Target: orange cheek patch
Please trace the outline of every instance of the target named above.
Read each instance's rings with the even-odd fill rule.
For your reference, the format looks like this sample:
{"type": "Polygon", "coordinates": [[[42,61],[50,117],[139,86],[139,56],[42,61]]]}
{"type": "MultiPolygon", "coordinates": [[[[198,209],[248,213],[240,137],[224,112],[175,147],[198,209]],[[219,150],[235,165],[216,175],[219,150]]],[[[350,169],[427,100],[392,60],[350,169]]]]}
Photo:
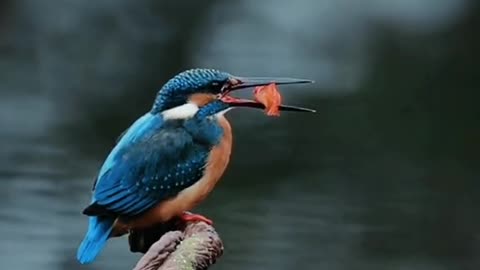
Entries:
{"type": "Polygon", "coordinates": [[[205,105],[211,102],[216,99],[216,96],[212,94],[202,93],[198,93],[190,96],[189,100],[194,103],[198,106],[200,107],[205,105]]]}
{"type": "Polygon", "coordinates": [[[256,87],[253,92],[256,101],[262,103],[265,107],[265,113],[269,116],[280,116],[279,105],[281,104],[282,100],[281,94],[280,94],[276,85],[274,83],[264,86],[256,87]]]}

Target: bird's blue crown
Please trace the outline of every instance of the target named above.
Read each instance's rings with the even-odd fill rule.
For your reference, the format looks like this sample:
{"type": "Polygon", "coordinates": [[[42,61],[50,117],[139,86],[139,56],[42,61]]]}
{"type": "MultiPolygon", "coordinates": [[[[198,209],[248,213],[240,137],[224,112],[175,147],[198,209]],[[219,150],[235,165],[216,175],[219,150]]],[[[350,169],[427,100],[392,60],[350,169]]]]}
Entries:
{"type": "Polygon", "coordinates": [[[152,113],[157,113],[186,103],[189,96],[196,93],[206,93],[219,94],[225,82],[232,76],[228,73],[213,69],[191,69],[186,71],[185,71],[178,74],[167,82],[161,89],[157,95],[155,102],[152,109],[152,113]]]}

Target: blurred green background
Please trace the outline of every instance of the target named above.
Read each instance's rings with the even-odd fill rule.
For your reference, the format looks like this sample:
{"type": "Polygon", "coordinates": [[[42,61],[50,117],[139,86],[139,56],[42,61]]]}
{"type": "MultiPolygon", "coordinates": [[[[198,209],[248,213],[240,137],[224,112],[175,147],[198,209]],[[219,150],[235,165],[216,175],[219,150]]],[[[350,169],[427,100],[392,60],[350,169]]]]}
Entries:
{"type": "Polygon", "coordinates": [[[316,85],[282,87],[285,102],[317,108],[318,114],[284,114],[279,118],[268,118],[258,111],[239,110],[229,113],[235,140],[232,163],[218,188],[197,211],[212,218],[225,243],[226,253],[212,269],[349,269],[407,269],[411,270],[448,269],[480,270],[479,163],[480,108],[477,103],[479,99],[480,2],[464,0],[283,0],[195,1],[121,0],[73,1],[1,0],[0,5],[0,250],[0,269],[132,269],[140,254],[129,254],[126,238],[113,239],[94,265],[80,266],[75,259],[76,249],[86,229],[87,219],[80,213],[89,201],[92,181],[118,135],[138,117],[150,109],[156,93],[166,80],[182,70],[195,67],[217,68],[241,76],[288,76],[315,79],[316,85]]]}

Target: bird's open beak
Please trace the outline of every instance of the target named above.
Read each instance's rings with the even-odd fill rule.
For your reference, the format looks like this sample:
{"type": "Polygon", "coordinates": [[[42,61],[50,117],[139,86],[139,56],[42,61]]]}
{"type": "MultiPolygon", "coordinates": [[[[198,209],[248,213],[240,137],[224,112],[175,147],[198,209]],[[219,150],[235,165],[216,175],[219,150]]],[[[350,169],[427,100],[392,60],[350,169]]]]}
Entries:
{"type": "MultiPolygon", "coordinates": [[[[244,107],[261,109],[265,109],[265,106],[261,103],[253,100],[236,98],[228,95],[221,98],[224,103],[229,104],[229,106],[234,107],[244,107]]],[[[306,112],[316,112],[315,110],[296,106],[282,104],[278,107],[280,111],[285,111],[306,112]]]]}
{"type": "MultiPolygon", "coordinates": [[[[228,104],[233,107],[247,107],[252,108],[265,109],[265,107],[262,103],[252,100],[236,98],[228,95],[230,92],[242,89],[268,85],[274,83],[277,85],[298,84],[302,84],[313,83],[314,81],[305,79],[287,78],[261,77],[235,77],[231,79],[231,85],[225,89],[223,94],[222,101],[228,104]]],[[[315,112],[315,110],[307,108],[281,104],[278,110],[285,111],[308,112],[315,112]]]]}

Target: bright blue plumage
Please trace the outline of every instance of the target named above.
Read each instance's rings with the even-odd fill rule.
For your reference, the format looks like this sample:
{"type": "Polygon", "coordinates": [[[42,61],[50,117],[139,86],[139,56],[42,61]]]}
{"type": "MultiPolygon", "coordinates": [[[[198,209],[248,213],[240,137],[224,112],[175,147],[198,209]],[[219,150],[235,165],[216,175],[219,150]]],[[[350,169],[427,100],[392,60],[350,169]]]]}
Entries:
{"type": "MultiPolygon", "coordinates": [[[[120,142],[118,146],[112,151],[113,161],[106,173],[100,177],[95,189],[94,201],[110,210],[125,216],[133,216],[143,212],[157,203],[170,197],[192,184],[201,177],[205,163],[211,148],[219,140],[220,132],[206,137],[207,141],[201,136],[192,136],[184,126],[184,122],[179,121],[171,123],[165,123],[151,134],[151,129],[133,143],[129,143],[127,147],[122,147],[120,143],[129,138],[129,132],[135,132],[131,129],[120,142]],[[193,142],[199,139],[204,143],[193,142]],[[131,201],[132,205],[128,206],[131,201]]],[[[154,118],[161,118],[161,116],[154,116],[154,118]]],[[[212,121],[209,125],[214,125],[212,121]]]]}

